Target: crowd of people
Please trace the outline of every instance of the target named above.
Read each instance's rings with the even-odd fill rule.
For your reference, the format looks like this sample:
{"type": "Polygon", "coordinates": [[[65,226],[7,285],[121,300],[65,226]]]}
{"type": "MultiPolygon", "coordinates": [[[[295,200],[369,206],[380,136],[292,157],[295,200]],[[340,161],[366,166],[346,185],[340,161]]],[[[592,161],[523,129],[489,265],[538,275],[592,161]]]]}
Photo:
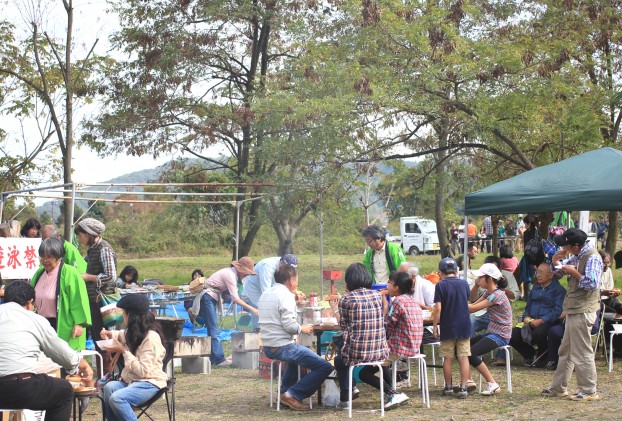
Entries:
{"type": "MultiPolygon", "coordinates": [[[[352,263],[345,272],[345,293],[329,298],[330,307],[343,332],[333,364],[340,387],[339,408],[348,408],[361,392],[348,378],[349,368],[359,363],[382,362],[382,372],[368,365],[358,374],[361,381],[386,392],[385,409],[392,409],[408,401],[409,397],[392,384],[390,369],[393,363],[419,354],[423,344],[440,341],[444,383],[442,395],[465,398],[477,388],[471,376],[471,366],[487,381],[479,394],[494,395],[502,390],[481,357],[508,344],[521,354],[525,365],[556,371],[549,386],[541,394],[550,397],[568,396],[568,379],[576,370],[578,391],[569,397],[574,400],[599,400],[590,334],[597,319],[601,293],[607,296],[606,307],[618,313],[621,306],[610,272],[611,256],[588,242],[586,233],[574,227],[549,236],[550,246],[525,253],[520,263],[509,244],[501,244],[500,257],[487,256],[477,270],[474,266],[482,247],[474,242],[467,246],[466,268],[463,258],[442,257],[434,282],[421,276],[417,263],[407,262],[400,246],[387,241],[385,229],[370,225],[362,233],[368,248],[361,263],[352,263]],[[515,326],[511,303],[523,294],[528,303],[515,326]],[[431,311],[430,329],[424,329],[423,310],[431,311]],[[460,371],[455,382],[452,371],[455,358],[460,371]],[[568,276],[567,290],[557,279],[568,276]],[[372,289],[373,284],[386,284],[386,289],[372,289]],[[524,282],[530,272],[531,282],[524,282]]],[[[14,282],[6,288],[5,305],[0,306],[0,331],[17,332],[21,325],[28,327],[14,338],[27,346],[13,340],[0,343],[0,407],[46,409],[49,419],[67,419],[70,392],[62,380],[55,381],[39,377],[30,356],[43,352],[71,373],[79,372],[89,382],[94,372],[75,352],[84,349],[87,329],[95,340],[112,339],[114,343],[98,350],[104,355],[104,371],[111,370],[111,354],[120,354],[125,362],[119,380],[107,383],[103,390],[104,414],[108,420],[134,420],[133,407],[149,400],[166,383],[165,354],[160,330],[144,294],[127,294],[116,305],[123,310],[124,330],[105,330],[98,297],[120,288],[132,288],[138,279],[138,271],[129,265],[116,277],[116,253],[103,237],[105,225],[89,217],[77,224],[74,230],[80,242],[88,248],[85,258],[52,227],[30,223],[24,234],[43,237],[39,250],[41,265],[30,282],[14,282]],[[47,383],[56,391],[54,403],[40,396],[43,391],[30,391],[28,395],[36,405],[18,399],[15,393],[29,381],[47,383]]],[[[191,286],[198,293],[188,308],[189,314],[203,318],[212,340],[210,360],[214,366],[229,366],[219,339],[218,309],[225,294],[252,315],[253,330],[260,332],[265,356],[288,363],[282,380],[281,403],[297,411],[310,410],[303,401],[316,392],[333,370],[332,364],[295,340],[297,335],[313,333],[313,326],[299,323],[295,306],[307,297],[298,289],[298,258],[288,254],[255,262],[247,255],[206,277],[200,269],[193,271],[191,286]],[[311,370],[299,380],[298,366],[311,370]]],[[[539,220],[528,214],[523,220],[523,242],[526,250],[539,235],[539,220]]],[[[467,235],[478,235],[477,227],[468,226],[467,235]]],[[[504,354],[498,354],[496,364],[505,364],[504,354]]]]}

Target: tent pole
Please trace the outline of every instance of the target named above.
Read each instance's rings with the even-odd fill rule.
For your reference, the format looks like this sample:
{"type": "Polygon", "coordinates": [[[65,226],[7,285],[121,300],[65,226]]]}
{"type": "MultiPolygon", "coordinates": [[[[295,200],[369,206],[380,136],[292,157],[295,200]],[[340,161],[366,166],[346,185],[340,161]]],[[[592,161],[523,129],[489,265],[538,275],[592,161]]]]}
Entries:
{"type": "MultiPolygon", "coordinates": [[[[73,233],[74,227],[74,221],[75,205],[76,187],[75,183],[71,183],[71,206],[70,221],[66,221],[66,223],[70,223],[71,228],[71,232],[73,233]]],[[[72,237],[64,239],[70,242],[72,242],[72,237]]]]}
{"type": "Polygon", "coordinates": [[[4,208],[5,196],[6,195],[2,194],[0,196],[0,224],[2,221],[4,208]]]}
{"type": "Polygon", "coordinates": [[[240,201],[236,200],[236,223],[235,244],[235,260],[239,260],[239,244],[240,224],[240,207],[243,202],[238,202],[240,201]]]}
{"type": "Polygon", "coordinates": [[[324,291],[323,284],[324,286],[323,273],[323,225],[322,202],[322,195],[320,192],[319,209],[319,218],[320,252],[320,269],[321,291],[321,297],[324,297],[324,291]]]}
{"type": "Polygon", "coordinates": [[[468,277],[467,278],[468,272],[468,246],[469,242],[468,235],[468,217],[465,212],[464,223],[464,238],[463,269],[464,267],[463,274],[464,280],[467,281],[468,277]]]}

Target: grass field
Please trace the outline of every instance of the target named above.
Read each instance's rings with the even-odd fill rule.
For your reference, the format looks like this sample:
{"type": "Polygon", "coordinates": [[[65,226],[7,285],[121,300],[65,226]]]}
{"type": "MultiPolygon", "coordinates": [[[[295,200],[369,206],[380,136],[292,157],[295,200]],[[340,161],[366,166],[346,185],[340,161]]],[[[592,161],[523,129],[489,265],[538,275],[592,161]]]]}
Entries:
{"type": "MultiPolygon", "coordinates": [[[[512,365],[513,394],[507,392],[504,368],[491,366],[491,372],[502,386],[503,392],[490,398],[474,394],[463,400],[441,396],[443,374],[437,369],[437,386],[434,385],[432,368],[428,370],[430,389],[431,409],[422,407],[420,392],[414,379],[413,387],[403,390],[411,399],[408,404],[386,413],[385,420],[415,419],[420,420],[499,420],[503,419],[524,420],[553,420],[614,419],[622,408],[622,401],[618,398],[622,392],[622,363],[615,360],[614,371],[609,373],[602,353],[597,353],[598,389],[602,400],[598,402],[573,402],[559,398],[544,398],[539,395],[540,390],[549,385],[553,373],[539,369],[522,367],[520,355],[516,353],[512,365]]],[[[298,414],[286,408],[279,412],[269,406],[269,381],[260,377],[257,370],[246,370],[227,367],[214,369],[210,375],[194,375],[177,372],[176,395],[177,419],[187,421],[214,419],[256,420],[277,419],[341,420],[347,417],[347,412],[314,406],[313,411],[298,414]]],[[[145,259],[128,262],[120,262],[120,266],[131,263],[138,268],[141,277],[160,277],[172,285],[188,282],[191,271],[198,267],[208,274],[228,265],[229,258],[222,256],[216,257],[172,259],[145,259]]],[[[364,384],[359,386],[362,395],[354,404],[353,419],[380,419],[378,392],[364,384]]],[[[304,292],[321,291],[319,257],[302,255],[300,259],[300,287],[304,292]]],[[[344,270],[353,262],[360,261],[362,256],[344,256],[332,255],[324,257],[324,268],[344,270]]],[[[438,256],[408,256],[408,260],[418,262],[423,274],[433,271],[439,260],[438,256]]],[[[100,420],[99,400],[93,399],[84,416],[84,420],[100,420]]],[[[155,420],[167,420],[164,400],[154,405],[152,413],[155,420]]],[[[521,315],[525,302],[517,301],[513,304],[515,317],[521,315]]],[[[617,288],[622,282],[622,269],[614,271],[617,288]]],[[[576,380],[573,375],[569,385],[570,392],[575,390],[576,380]]],[[[225,353],[230,353],[230,344],[225,342],[225,353]]],[[[325,281],[325,292],[329,287],[329,282],[325,281]]],[[[477,259],[480,263],[484,258],[481,254],[477,259]]],[[[344,289],[342,281],[337,288],[344,289]]]]}

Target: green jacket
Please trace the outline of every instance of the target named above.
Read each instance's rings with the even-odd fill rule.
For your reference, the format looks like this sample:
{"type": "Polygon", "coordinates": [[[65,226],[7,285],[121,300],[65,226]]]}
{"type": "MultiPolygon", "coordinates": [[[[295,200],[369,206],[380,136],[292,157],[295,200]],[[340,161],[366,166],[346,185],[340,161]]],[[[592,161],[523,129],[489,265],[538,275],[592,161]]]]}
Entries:
{"type": "Polygon", "coordinates": [[[76,268],[80,274],[84,273],[86,272],[87,264],[85,260],[76,247],[71,243],[65,240],[64,243],[65,255],[63,261],[67,264],[76,268]]]}
{"type": "MultiPolygon", "coordinates": [[[[77,350],[81,350],[85,349],[86,337],[86,326],[91,326],[91,317],[89,304],[85,284],[76,268],[62,262],[59,270],[60,286],[57,307],[57,333],[59,337],[67,342],[72,349],[77,350]],[[76,338],[72,338],[72,329],[75,324],[83,325],[84,328],[81,336],[76,338]]],[[[32,278],[31,285],[34,287],[39,280],[45,268],[40,267],[32,278]]]]}
{"type": "MultiPolygon", "coordinates": [[[[388,249],[390,258],[393,264],[394,270],[397,270],[402,263],[406,262],[405,255],[401,247],[395,243],[386,241],[385,245],[388,249]]],[[[373,284],[377,283],[376,282],[374,272],[372,268],[372,261],[374,250],[369,248],[365,254],[364,258],[362,262],[366,267],[371,275],[373,284]]],[[[387,272],[390,272],[390,268],[387,262],[387,272]]]]}

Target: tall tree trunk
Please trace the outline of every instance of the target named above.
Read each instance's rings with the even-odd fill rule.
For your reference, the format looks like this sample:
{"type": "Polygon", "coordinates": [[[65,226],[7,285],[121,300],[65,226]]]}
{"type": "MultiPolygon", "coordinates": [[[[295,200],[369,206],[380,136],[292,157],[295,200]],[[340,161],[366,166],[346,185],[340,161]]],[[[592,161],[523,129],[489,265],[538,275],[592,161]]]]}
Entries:
{"type": "Polygon", "coordinates": [[[608,215],[609,221],[609,226],[606,241],[606,251],[613,257],[616,251],[617,247],[617,242],[619,230],[619,211],[610,211],[608,215]]]}
{"type": "MultiPolygon", "coordinates": [[[[71,54],[72,46],[73,14],[73,7],[72,0],[64,0],[63,2],[67,15],[66,43],[65,48],[65,78],[66,96],[65,100],[66,116],[65,141],[65,150],[63,156],[64,183],[68,184],[72,183],[72,159],[73,137],[73,87],[71,54]]],[[[67,241],[71,241],[72,236],[73,214],[72,199],[64,199],[64,236],[67,241]]]]}
{"type": "MultiPolygon", "coordinates": [[[[435,168],[435,218],[437,227],[437,231],[441,253],[444,253],[444,251],[449,244],[443,210],[446,187],[445,176],[446,178],[444,161],[446,157],[447,151],[443,150],[436,155],[437,162],[441,163],[435,168]]],[[[447,146],[448,142],[448,127],[446,119],[442,119],[441,125],[437,128],[437,132],[439,139],[439,145],[441,148],[447,146]]]]}

